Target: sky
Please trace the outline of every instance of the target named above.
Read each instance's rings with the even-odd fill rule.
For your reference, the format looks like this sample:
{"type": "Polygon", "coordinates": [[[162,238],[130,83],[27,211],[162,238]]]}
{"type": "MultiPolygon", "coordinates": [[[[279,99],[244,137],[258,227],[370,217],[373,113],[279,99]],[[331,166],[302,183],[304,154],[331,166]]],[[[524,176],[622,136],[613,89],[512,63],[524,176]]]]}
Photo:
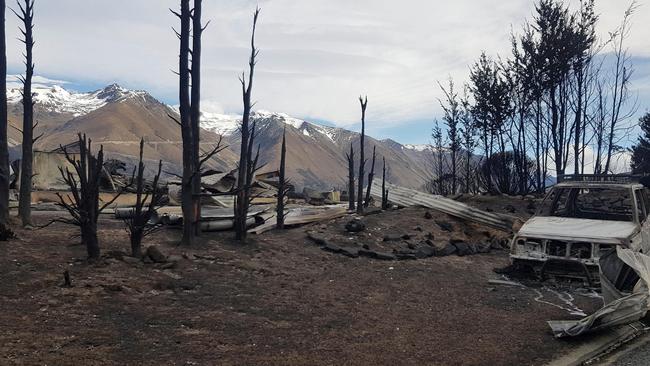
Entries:
{"type": "MultiPolygon", "coordinates": [[[[260,54],[253,89],[256,108],[283,113],[308,120],[358,130],[360,116],[359,95],[368,95],[367,131],[376,138],[392,138],[403,143],[428,143],[433,120],[441,114],[437,99],[442,94],[437,84],[453,78],[458,86],[467,81],[470,66],[483,51],[494,57],[509,55],[511,29],[517,32],[533,12],[534,2],[527,0],[412,0],[390,1],[368,0],[204,0],[204,19],[211,21],[203,36],[202,104],[206,111],[233,114],[242,113],[241,90],[238,78],[247,66],[252,15],[257,4],[262,9],[258,26],[257,44],[260,54]]],[[[165,103],[177,104],[177,76],[172,72],[177,68],[178,42],[172,30],[179,21],[168,10],[179,6],[179,0],[35,0],[35,50],[36,74],[52,79],[68,81],[66,87],[82,91],[95,90],[113,82],[132,89],[144,89],[165,103]]],[[[650,22],[650,5],[643,0],[635,13],[628,45],[636,68],[632,88],[639,98],[639,114],[650,108],[650,39],[647,26],[650,22]]],[[[597,0],[597,11],[601,16],[598,32],[603,37],[617,26],[630,2],[623,0],[597,0]]],[[[8,58],[10,75],[22,72],[22,45],[19,41],[18,21],[11,12],[7,12],[8,58]]]]}

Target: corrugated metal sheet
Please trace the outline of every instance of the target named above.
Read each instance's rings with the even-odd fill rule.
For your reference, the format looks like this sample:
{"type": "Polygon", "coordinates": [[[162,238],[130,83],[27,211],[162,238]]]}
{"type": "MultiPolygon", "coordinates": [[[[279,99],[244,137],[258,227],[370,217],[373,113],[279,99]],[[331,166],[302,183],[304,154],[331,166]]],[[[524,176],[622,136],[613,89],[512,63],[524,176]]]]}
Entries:
{"type": "MultiPolygon", "coordinates": [[[[406,207],[416,206],[420,206],[433,209],[459,218],[487,225],[494,228],[508,232],[512,232],[512,223],[504,217],[478,209],[442,196],[429,194],[387,183],[386,187],[389,191],[388,200],[395,204],[406,207]]],[[[371,195],[377,198],[381,199],[382,182],[374,180],[371,189],[371,195]]]]}

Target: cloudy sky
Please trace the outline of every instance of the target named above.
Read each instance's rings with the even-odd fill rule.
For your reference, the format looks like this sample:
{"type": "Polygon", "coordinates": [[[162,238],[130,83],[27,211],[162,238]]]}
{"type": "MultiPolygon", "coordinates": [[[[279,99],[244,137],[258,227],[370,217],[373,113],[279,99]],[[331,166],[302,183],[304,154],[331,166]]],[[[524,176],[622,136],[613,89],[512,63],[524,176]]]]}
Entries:
{"type": "MultiPolygon", "coordinates": [[[[257,43],[261,51],[254,88],[254,98],[259,109],[281,112],[309,120],[356,129],[359,117],[358,95],[367,94],[369,99],[368,120],[370,134],[380,138],[391,137],[403,143],[427,143],[433,119],[439,115],[437,81],[444,82],[451,76],[460,84],[466,80],[469,66],[483,50],[492,55],[508,55],[510,29],[517,31],[533,11],[533,2],[528,0],[411,0],[389,1],[365,0],[204,0],[204,17],[212,21],[204,35],[203,104],[212,112],[241,113],[241,98],[237,76],[246,68],[252,12],[257,4],[262,8],[257,43]]],[[[35,58],[37,74],[50,78],[70,81],[73,88],[83,91],[96,89],[115,81],[128,88],[147,90],[164,102],[176,104],[176,77],[172,72],[177,62],[177,41],[171,29],[178,21],[167,9],[178,7],[178,0],[36,0],[35,58]]],[[[650,35],[646,25],[650,23],[650,5],[643,2],[634,16],[632,32],[628,44],[635,61],[634,91],[639,95],[640,113],[650,108],[650,35]]],[[[616,27],[629,3],[625,0],[597,0],[597,11],[602,15],[598,31],[603,35],[616,27]]],[[[15,16],[7,12],[9,73],[20,73],[23,66],[15,16]]]]}

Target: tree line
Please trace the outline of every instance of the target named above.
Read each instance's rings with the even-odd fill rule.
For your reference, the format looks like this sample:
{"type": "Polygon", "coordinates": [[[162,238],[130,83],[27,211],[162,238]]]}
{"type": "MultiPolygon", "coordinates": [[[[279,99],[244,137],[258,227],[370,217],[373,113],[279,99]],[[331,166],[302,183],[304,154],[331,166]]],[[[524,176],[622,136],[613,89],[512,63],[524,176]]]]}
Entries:
{"type": "Polygon", "coordinates": [[[484,51],[470,67],[469,81],[459,89],[451,78],[446,84],[438,83],[443,96],[438,100],[443,112],[441,121],[436,121],[432,136],[435,153],[434,178],[426,185],[429,191],[441,194],[484,191],[492,193],[521,194],[544,191],[550,179],[568,174],[614,174],[616,154],[624,150],[622,146],[635,124],[630,120],[636,111],[636,101],[630,89],[631,77],[634,70],[631,57],[625,43],[630,33],[630,22],[637,5],[633,2],[623,15],[620,25],[603,40],[595,33],[599,18],[595,11],[595,0],[581,0],[576,10],[558,0],[538,0],[533,15],[519,32],[511,32],[511,54],[506,57],[491,57],[484,51]]]}

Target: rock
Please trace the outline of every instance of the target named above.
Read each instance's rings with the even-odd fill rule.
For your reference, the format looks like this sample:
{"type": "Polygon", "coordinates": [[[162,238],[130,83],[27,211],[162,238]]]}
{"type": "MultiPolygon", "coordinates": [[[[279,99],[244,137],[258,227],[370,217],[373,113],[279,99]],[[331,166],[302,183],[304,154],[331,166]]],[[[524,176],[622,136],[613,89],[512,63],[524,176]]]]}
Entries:
{"type": "Polygon", "coordinates": [[[436,248],[435,251],[434,255],[438,257],[447,256],[454,254],[457,250],[456,246],[450,243],[447,243],[444,247],[440,248],[436,248]]]}
{"type": "Polygon", "coordinates": [[[365,230],[366,226],[364,222],[358,219],[354,219],[350,221],[345,225],[345,226],[346,231],[353,233],[357,233],[362,231],[365,230]]]}
{"type": "Polygon", "coordinates": [[[424,229],[420,226],[415,226],[414,229],[415,231],[422,232],[423,230],[424,229]]]}
{"type": "Polygon", "coordinates": [[[148,256],[144,256],[143,261],[142,259],[143,263],[148,264],[152,264],[154,263],[152,259],[148,256]]]}
{"type": "Polygon", "coordinates": [[[370,250],[362,249],[358,252],[360,256],[383,260],[394,260],[396,259],[395,255],[388,253],[377,252],[370,250]]]}
{"type": "Polygon", "coordinates": [[[428,239],[427,238],[424,242],[425,244],[429,246],[434,247],[434,242],[432,240],[428,239]]]}
{"type": "Polygon", "coordinates": [[[375,252],[376,255],[375,258],[381,260],[394,260],[396,259],[395,255],[388,253],[379,252],[375,252]]]}
{"type": "Polygon", "coordinates": [[[181,262],[184,258],[183,256],[179,255],[170,255],[167,259],[167,261],[175,263],[181,262]]]}
{"type": "Polygon", "coordinates": [[[441,230],[449,232],[453,232],[454,229],[452,224],[448,222],[444,221],[436,221],[436,223],[440,228],[441,230]]]}
{"type": "Polygon", "coordinates": [[[141,263],[141,259],[129,256],[124,256],[123,258],[122,256],[122,261],[126,263],[136,265],[141,263]]]}
{"type": "Polygon", "coordinates": [[[376,256],[376,252],[373,251],[366,248],[358,250],[358,254],[361,256],[371,258],[375,258],[376,256]]]}
{"type": "Polygon", "coordinates": [[[510,213],[516,213],[517,210],[516,209],[513,205],[507,205],[506,207],[505,205],[505,210],[510,213]]]}
{"type": "Polygon", "coordinates": [[[323,246],[327,244],[327,240],[323,237],[313,233],[309,233],[308,236],[308,238],[318,245],[323,246]]]}
{"type": "Polygon", "coordinates": [[[340,253],[343,255],[353,258],[358,258],[359,256],[359,250],[358,248],[342,247],[344,248],[340,248],[340,253]]]}
{"type": "Polygon", "coordinates": [[[397,253],[396,252],[395,257],[397,260],[416,260],[417,258],[415,254],[413,253],[397,253]]]}
{"type": "Polygon", "coordinates": [[[408,242],[410,243],[407,243],[407,247],[412,250],[415,250],[416,248],[416,246],[412,243],[408,242]]]}
{"type": "Polygon", "coordinates": [[[401,238],[405,240],[409,240],[414,238],[418,235],[414,233],[406,233],[401,236],[401,238]]]}
{"type": "Polygon", "coordinates": [[[402,235],[400,234],[386,234],[383,239],[383,241],[387,242],[390,241],[398,241],[402,239],[402,235]]]}
{"type": "Polygon", "coordinates": [[[491,249],[491,245],[488,241],[488,243],[484,243],[476,245],[476,249],[477,253],[489,253],[491,249]]]}
{"type": "Polygon", "coordinates": [[[341,252],[341,248],[338,246],[330,243],[326,243],[321,249],[328,252],[337,253],[341,252]]]}
{"type": "Polygon", "coordinates": [[[484,210],[484,211],[489,212],[494,212],[494,210],[492,208],[488,207],[487,206],[484,210]]]}
{"type": "Polygon", "coordinates": [[[424,217],[425,219],[429,220],[433,218],[433,216],[430,211],[426,211],[424,217]]]}
{"type": "Polygon", "coordinates": [[[177,263],[173,262],[170,262],[166,263],[162,263],[158,268],[163,270],[168,269],[172,269],[176,267],[177,265],[177,263]]]}
{"type": "Polygon", "coordinates": [[[432,241],[432,239],[433,241],[435,237],[434,237],[433,233],[429,232],[425,235],[425,238],[432,241]]]}
{"type": "Polygon", "coordinates": [[[459,256],[471,255],[473,253],[472,249],[469,244],[468,244],[464,242],[460,241],[452,244],[456,247],[456,254],[459,256]]]}
{"type": "Polygon", "coordinates": [[[147,248],[146,253],[146,257],[150,258],[154,263],[166,263],[167,261],[167,256],[164,255],[156,245],[152,245],[147,248]]]}
{"type": "Polygon", "coordinates": [[[420,246],[415,253],[415,256],[420,259],[434,256],[436,251],[433,247],[429,246],[420,246]]]}
{"type": "Polygon", "coordinates": [[[369,245],[367,244],[363,244],[362,247],[363,249],[368,250],[370,249],[369,245]]]}

